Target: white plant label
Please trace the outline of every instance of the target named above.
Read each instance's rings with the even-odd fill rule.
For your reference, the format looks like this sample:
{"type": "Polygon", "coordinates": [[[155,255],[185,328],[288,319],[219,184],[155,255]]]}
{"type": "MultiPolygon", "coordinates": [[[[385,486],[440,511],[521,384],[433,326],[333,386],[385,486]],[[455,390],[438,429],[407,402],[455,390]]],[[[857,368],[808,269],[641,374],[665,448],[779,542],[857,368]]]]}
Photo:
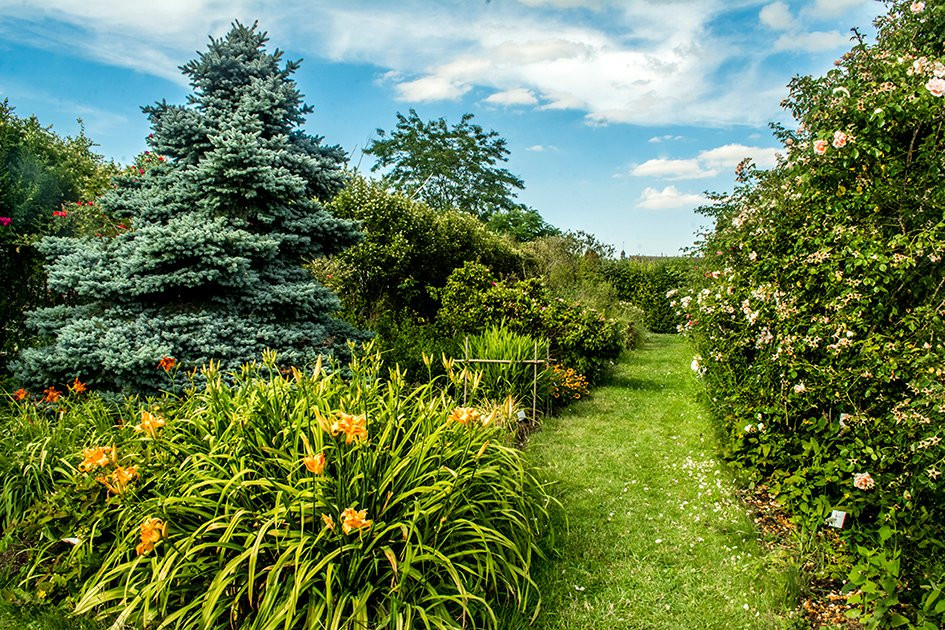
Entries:
{"type": "Polygon", "coordinates": [[[517,414],[517,417],[519,421],[524,421],[526,418],[526,412],[523,410],[519,410],[517,414]]]}
{"type": "Polygon", "coordinates": [[[827,525],[834,528],[842,528],[844,524],[847,513],[843,511],[837,510],[833,510],[830,515],[826,521],[827,525]]]}

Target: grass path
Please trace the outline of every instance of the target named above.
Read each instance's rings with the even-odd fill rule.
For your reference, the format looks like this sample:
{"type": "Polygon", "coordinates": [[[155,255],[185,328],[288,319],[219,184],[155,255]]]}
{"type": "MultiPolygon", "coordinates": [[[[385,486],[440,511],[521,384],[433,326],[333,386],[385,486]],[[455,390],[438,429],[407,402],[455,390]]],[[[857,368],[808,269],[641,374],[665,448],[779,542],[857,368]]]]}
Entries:
{"type": "Polygon", "coordinates": [[[699,385],[689,368],[691,353],[680,336],[656,335],[617,367],[610,381],[560,417],[550,419],[530,440],[526,451],[542,468],[567,517],[568,529],[561,525],[555,546],[559,553],[543,564],[537,576],[544,602],[536,627],[542,629],[720,628],[788,628],[794,625],[778,615],[784,605],[786,586],[762,552],[754,525],[735,497],[731,478],[714,456],[714,435],[708,414],[698,400],[699,385]]]}

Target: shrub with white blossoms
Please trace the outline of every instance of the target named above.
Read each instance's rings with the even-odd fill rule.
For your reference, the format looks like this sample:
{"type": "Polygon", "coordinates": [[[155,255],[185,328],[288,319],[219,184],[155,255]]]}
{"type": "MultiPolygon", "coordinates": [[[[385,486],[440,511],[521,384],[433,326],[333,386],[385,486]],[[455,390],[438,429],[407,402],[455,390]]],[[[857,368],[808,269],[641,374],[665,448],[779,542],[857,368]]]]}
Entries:
{"type": "Polygon", "coordinates": [[[770,172],[740,166],[736,190],[701,210],[716,222],[700,247],[700,284],[691,288],[692,301],[676,298],[696,352],[714,360],[701,364],[703,380],[726,431],[733,461],[774,490],[803,526],[818,529],[834,508],[850,515],[840,534],[850,539],[853,558],[847,566],[850,588],[861,588],[867,579],[890,586],[861,596],[862,619],[877,625],[891,622],[891,606],[918,626],[945,622],[923,598],[945,580],[932,551],[945,545],[945,390],[945,307],[941,304],[945,279],[945,173],[941,157],[945,152],[945,4],[897,1],[877,23],[877,42],[858,41],[825,76],[794,78],[785,104],[797,125],[774,127],[786,155],[770,172]],[[897,563],[899,574],[889,577],[869,561],[879,555],[897,563]],[[766,418],[765,432],[744,418],[766,418]]]}

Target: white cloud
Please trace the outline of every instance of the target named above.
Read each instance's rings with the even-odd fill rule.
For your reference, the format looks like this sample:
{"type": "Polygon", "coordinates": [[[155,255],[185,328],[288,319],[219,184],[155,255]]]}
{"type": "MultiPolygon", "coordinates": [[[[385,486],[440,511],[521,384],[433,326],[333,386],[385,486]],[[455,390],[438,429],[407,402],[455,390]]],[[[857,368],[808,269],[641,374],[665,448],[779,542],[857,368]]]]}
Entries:
{"type": "MultiPolygon", "coordinates": [[[[0,0],[0,35],[183,82],[177,67],[205,45],[207,34],[222,35],[235,17],[249,23],[257,17],[275,45],[293,52],[289,55],[376,66],[396,98],[410,102],[459,99],[475,88],[493,94],[493,100],[533,97],[541,109],[582,111],[590,124],[627,123],[648,126],[667,124],[708,125],[762,125],[781,114],[778,105],[790,76],[767,70],[763,60],[773,52],[765,34],[746,28],[733,32],[716,26],[747,8],[758,7],[769,24],[785,24],[780,1],[764,7],[756,0],[688,0],[675,2],[600,0],[532,0],[455,3],[430,3],[419,0],[379,3],[372,0],[285,0],[275,4],[260,0],[171,0],[143,5],[116,0],[49,0],[43,3],[0,0]],[[570,12],[572,8],[606,9],[606,13],[570,12]]],[[[818,31],[778,39],[778,50],[827,51],[846,43],[833,24],[817,24],[818,31]]],[[[818,11],[829,11],[827,0],[817,0],[818,11]]],[[[854,0],[829,0],[851,7],[854,0]]]]}
{"type": "Polygon", "coordinates": [[[523,88],[517,88],[500,92],[494,93],[485,99],[487,103],[503,105],[533,105],[539,103],[531,91],[523,88]]]}
{"type": "Polygon", "coordinates": [[[424,102],[444,100],[457,100],[471,88],[467,85],[459,85],[439,76],[431,75],[414,80],[397,84],[396,88],[398,100],[413,102],[424,102]]]}
{"type": "Polygon", "coordinates": [[[553,145],[542,145],[538,144],[526,148],[526,151],[537,152],[556,152],[560,149],[553,145]]]}
{"type": "Polygon", "coordinates": [[[631,175],[642,177],[655,177],[675,180],[682,179],[694,179],[710,177],[717,175],[719,170],[704,168],[697,159],[652,159],[638,165],[631,170],[631,175]]]}
{"type": "Polygon", "coordinates": [[[803,33],[790,33],[779,36],[774,45],[774,51],[797,51],[813,53],[825,52],[849,46],[850,36],[836,31],[818,31],[803,33]]]}
{"type": "Polygon", "coordinates": [[[666,141],[670,141],[681,140],[685,138],[680,135],[676,135],[666,134],[668,135],[656,136],[649,138],[648,143],[658,143],[666,141]]]}
{"type": "Polygon", "coordinates": [[[675,186],[668,186],[661,190],[647,187],[643,191],[637,204],[637,208],[658,209],[669,209],[687,207],[695,207],[706,203],[707,199],[703,195],[697,194],[680,192],[675,186]]]}
{"type": "Polygon", "coordinates": [[[714,177],[725,172],[731,172],[744,158],[751,158],[758,168],[767,169],[774,167],[777,162],[778,149],[773,147],[748,146],[740,144],[728,144],[718,147],[701,151],[696,157],[687,159],[651,159],[636,166],[630,170],[630,175],[638,177],[649,177],[670,180],[698,179],[714,177]]]}
{"type": "Polygon", "coordinates": [[[805,9],[805,13],[813,16],[819,19],[827,19],[839,17],[853,9],[868,4],[868,0],[815,0],[814,4],[805,9]]]}
{"type": "Polygon", "coordinates": [[[787,4],[781,1],[777,1],[762,8],[759,14],[759,18],[762,24],[771,29],[780,31],[793,29],[795,26],[795,19],[790,10],[787,4]]]}
{"type": "Polygon", "coordinates": [[[733,168],[745,158],[751,158],[758,168],[768,169],[776,166],[779,149],[772,147],[765,147],[747,146],[739,144],[728,144],[712,149],[699,152],[698,159],[705,167],[718,169],[733,168]]]}

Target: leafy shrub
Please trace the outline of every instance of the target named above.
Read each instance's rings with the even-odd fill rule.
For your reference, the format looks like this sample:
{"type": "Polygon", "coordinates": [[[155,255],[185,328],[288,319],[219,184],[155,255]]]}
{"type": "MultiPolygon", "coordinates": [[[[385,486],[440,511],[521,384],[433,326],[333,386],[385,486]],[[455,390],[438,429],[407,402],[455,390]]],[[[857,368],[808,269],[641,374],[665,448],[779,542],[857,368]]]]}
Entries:
{"type": "Polygon", "coordinates": [[[628,345],[631,335],[627,324],[605,316],[594,309],[549,296],[541,280],[533,278],[516,282],[496,281],[487,267],[474,263],[468,263],[451,275],[445,288],[440,293],[441,307],[436,319],[446,334],[457,335],[475,333],[502,323],[514,332],[535,335],[549,340],[552,357],[586,375],[592,381],[599,377],[607,367],[628,345]]]}
{"type": "Polygon", "coordinates": [[[758,478],[765,478],[806,528],[821,528],[832,509],[849,513],[843,531],[855,553],[847,588],[869,626],[912,623],[927,628],[943,621],[940,599],[945,572],[940,559],[945,539],[945,444],[944,313],[942,306],[945,194],[943,178],[945,62],[941,34],[945,29],[945,5],[896,2],[878,24],[877,44],[858,43],[825,77],[794,79],[787,106],[799,121],[797,130],[777,129],[787,156],[772,172],[758,172],[743,163],[736,192],[706,210],[717,222],[703,245],[702,287],[678,300],[699,355],[695,363],[722,415],[732,457],[758,478]]]}
{"type": "Polygon", "coordinates": [[[328,260],[312,263],[321,280],[338,292],[346,309],[358,323],[379,330],[378,321],[387,312],[414,313],[413,318],[431,321],[439,305],[430,292],[443,287],[452,271],[468,261],[476,261],[493,268],[499,273],[514,273],[521,269],[522,259],[512,242],[491,232],[476,217],[457,211],[432,209],[401,194],[387,191],[381,183],[354,177],[327,207],[337,218],[358,220],[364,233],[364,241],[328,260]]]}
{"type": "Polygon", "coordinates": [[[399,372],[380,379],[380,357],[374,352],[352,362],[350,381],[320,370],[279,372],[275,353],[267,353],[262,364],[250,364],[228,379],[213,365],[204,371],[205,388],[189,390],[181,399],[163,398],[141,403],[133,420],[103,428],[65,408],[62,423],[86,426],[85,450],[43,465],[55,478],[55,488],[39,496],[23,520],[34,558],[22,584],[52,600],[71,599],[78,613],[89,611],[138,627],[157,623],[176,628],[434,627],[496,627],[492,606],[501,602],[526,610],[537,610],[538,600],[529,572],[546,520],[547,494],[526,467],[507,430],[472,410],[458,410],[436,382],[409,388],[399,372]]]}
{"type": "Polygon", "coordinates": [[[675,309],[671,305],[667,294],[688,285],[689,269],[690,261],[682,258],[628,258],[617,261],[611,261],[605,268],[604,275],[615,287],[618,299],[636,305],[643,310],[645,324],[652,333],[675,333],[680,322],[675,309]]]}

